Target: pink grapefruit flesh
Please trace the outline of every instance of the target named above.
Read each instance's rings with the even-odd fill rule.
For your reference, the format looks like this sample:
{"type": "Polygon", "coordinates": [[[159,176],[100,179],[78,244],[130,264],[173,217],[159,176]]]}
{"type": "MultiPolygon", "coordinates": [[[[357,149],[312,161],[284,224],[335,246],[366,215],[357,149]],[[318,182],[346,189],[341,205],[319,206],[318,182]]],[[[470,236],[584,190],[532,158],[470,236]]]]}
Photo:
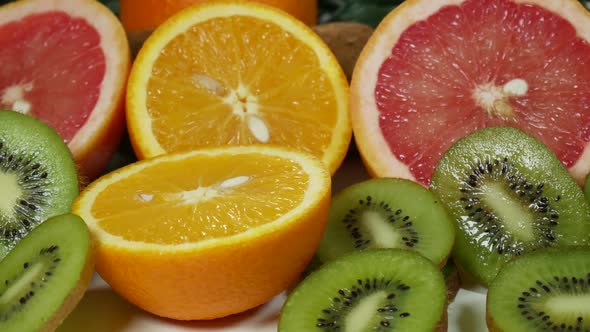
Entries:
{"type": "Polygon", "coordinates": [[[83,176],[93,178],[99,174],[114,152],[123,132],[122,100],[125,81],[129,67],[129,52],[125,34],[118,20],[107,8],[92,0],[71,1],[65,0],[24,0],[0,7],[0,99],[0,107],[27,114],[40,119],[57,131],[70,148],[83,176]]]}
{"type": "Polygon", "coordinates": [[[76,133],[86,122],[97,102],[101,84],[105,74],[105,57],[100,47],[100,35],[86,20],[72,17],[63,12],[54,11],[25,17],[26,18],[0,26],[0,64],[10,63],[10,66],[0,66],[0,89],[2,93],[0,101],[3,107],[29,114],[42,120],[59,132],[66,143],[72,140],[76,133]]]}
{"type": "Polygon", "coordinates": [[[574,0],[543,1],[487,0],[409,0],[385,18],[367,45],[355,70],[352,86],[351,106],[356,139],[364,159],[374,175],[406,177],[428,186],[434,168],[444,152],[458,139],[480,128],[498,125],[505,125],[520,128],[538,138],[552,150],[580,183],[589,171],[590,112],[590,15],[574,0]],[[412,22],[412,16],[421,18],[412,22]]]}

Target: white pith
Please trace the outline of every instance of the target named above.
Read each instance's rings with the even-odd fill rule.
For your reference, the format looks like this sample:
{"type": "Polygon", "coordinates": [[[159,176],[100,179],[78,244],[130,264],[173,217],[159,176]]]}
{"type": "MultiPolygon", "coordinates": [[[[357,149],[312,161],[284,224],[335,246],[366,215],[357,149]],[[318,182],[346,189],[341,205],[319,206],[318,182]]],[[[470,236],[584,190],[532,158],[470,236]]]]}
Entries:
{"type": "Polygon", "coordinates": [[[6,88],[2,91],[1,102],[5,105],[13,110],[23,114],[28,114],[31,110],[31,105],[29,101],[25,98],[25,92],[29,92],[33,90],[33,83],[27,82],[13,85],[6,88]]]}
{"type": "MultiPolygon", "coordinates": [[[[372,171],[382,176],[398,177],[417,181],[408,166],[397,158],[391,151],[379,128],[379,113],[375,99],[375,88],[377,84],[378,73],[382,64],[391,54],[392,49],[399,39],[401,34],[413,24],[426,19],[437,12],[444,6],[461,4],[466,0],[407,0],[386,17],[377,28],[363,50],[360,57],[363,61],[357,62],[351,84],[351,112],[352,122],[361,155],[372,171]]],[[[561,16],[568,18],[581,38],[590,41],[590,30],[588,26],[589,16],[576,1],[566,0],[510,0],[516,3],[523,3],[536,4],[561,16]]],[[[590,144],[586,144],[583,152],[574,166],[568,169],[571,175],[581,184],[590,170],[590,144]]],[[[517,92],[522,91],[522,85],[517,82],[517,92]]],[[[513,88],[508,86],[507,90],[513,88]]]]}
{"type": "MultiPolygon", "coordinates": [[[[89,0],[79,0],[74,3],[70,0],[25,0],[5,6],[5,10],[0,12],[0,25],[19,20],[30,15],[45,13],[52,11],[64,12],[75,18],[82,18],[89,24],[95,27],[101,36],[100,46],[105,57],[105,74],[100,89],[100,93],[94,109],[85,123],[68,144],[74,156],[84,152],[89,143],[97,139],[96,128],[101,127],[104,122],[109,121],[115,109],[110,107],[119,97],[126,80],[128,61],[128,45],[126,40],[120,37],[124,32],[120,24],[112,24],[118,20],[106,7],[89,0]],[[19,10],[9,10],[14,5],[19,10]],[[119,56],[122,49],[124,57],[119,56]],[[109,52],[109,50],[120,50],[116,52],[109,52]]],[[[17,103],[17,107],[22,111],[26,111],[28,102],[24,99],[17,103]]]]}

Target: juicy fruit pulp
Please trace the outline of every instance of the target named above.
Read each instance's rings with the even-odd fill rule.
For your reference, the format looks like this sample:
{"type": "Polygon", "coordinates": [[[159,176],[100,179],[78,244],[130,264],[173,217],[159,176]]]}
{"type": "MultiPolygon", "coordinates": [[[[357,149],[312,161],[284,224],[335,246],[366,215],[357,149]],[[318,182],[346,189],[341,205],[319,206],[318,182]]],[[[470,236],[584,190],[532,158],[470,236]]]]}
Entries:
{"type": "Polygon", "coordinates": [[[282,310],[279,322],[279,332],[319,331],[341,331],[348,332],[371,331],[433,331],[442,319],[445,308],[445,283],[442,273],[429,261],[417,253],[399,249],[373,249],[340,257],[326,264],[306,278],[289,296],[282,310]]]}
{"type": "Polygon", "coordinates": [[[131,302],[148,311],[161,316],[182,320],[213,319],[244,311],[266,302],[282,291],[298,277],[311,258],[320,241],[327,220],[330,198],[330,174],[319,159],[305,153],[264,145],[205,149],[166,155],[138,162],[106,175],[88,186],[75,202],[73,211],[83,217],[97,241],[97,271],[115,290],[131,302]]]}
{"type": "MultiPolygon", "coordinates": [[[[380,67],[369,75],[376,75],[375,84],[368,93],[374,94],[375,126],[362,135],[359,128],[355,128],[355,137],[360,136],[360,150],[366,154],[372,149],[370,143],[365,144],[363,136],[373,135],[372,130],[379,130],[383,136],[384,143],[379,158],[390,155],[389,163],[378,172],[380,176],[401,175],[395,167],[407,168],[403,175],[427,185],[442,154],[458,139],[480,128],[501,125],[517,127],[533,135],[549,147],[580,183],[590,166],[584,153],[590,139],[590,117],[587,87],[590,83],[590,73],[587,69],[590,64],[590,15],[577,1],[537,1],[518,3],[512,0],[469,0],[442,6],[428,0],[406,2],[383,21],[383,27],[374,35],[396,41],[391,50],[382,58],[377,54],[366,62],[379,61],[380,67]],[[409,25],[407,16],[424,18],[409,25]],[[395,34],[396,29],[403,29],[399,37],[395,34]],[[404,165],[395,166],[393,160],[404,165]]],[[[358,72],[359,86],[367,82],[366,74],[358,72]]],[[[361,103],[361,109],[355,112],[369,112],[368,103],[361,103]]]]}
{"type": "Polygon", "coordinates": [[[399,248],[416,251],[428,258],[436,265],[443,266],[450,253],[454,242],[454,229],[453,222],[435,196],[430,191],[416,183],[408,180],[385,178],[365,181],[346,188],[333,198],[327,227],[317,252],[319,258],[323,263],[346,253],[374,248],[399,248]]]}
{"type": "Polygon", "coordinates": [[[590,209],[582,191],[569,175],[563,166],[541,142],[517,129],[508,127],[492,127],[479,130],[458,141],[446,152],[437,167],[430,186],[454,219],[457,233],[453,254],[454,261],[481,282],[489,284],[503,264],[512,258],[540,248],[559,245],[581,245],[590,242],[590,209]]]}
{"type": "Polygon", "coordinates": [[[0,63],[4,64],[0,70],[0,107],[6,108],[38,118],[57,131],[70,148],[83,176],[95,178],[106,164],[117,145],[123,129],[123,114],[120,108],[129,64],[129,49],[123,28],[112,12],[95,0],[81,0],[74,2],[67,0],[20,0],[0,7],[0,63]]]}
{"type": "Polygon", "coordinates": [[[6,110],[1,110],[0,115],[0,260],[30,231],[52,216],[69,212],[73,202],[78,193],[78,177],[70,151],[56,132],[43,123],[29,116],[6,110]]]}
{"type": "Polygon", "coordinates": [[[333,174],[346,154],[351,137],[347,99],[348,87],[343,73],[333,54],[313,31],[291,17],[273,8],[249,2],[212,2],[184,10],[159,27],[146,42],[136,58],[129,80],[127,99],[128,128],[134,148],[140,159],[177,151],[184,151],[196,148],[230,145],[268,144],[285,146],[311,153],[324,161],[333,174]]]}
{"type": "Polygon", "coordinates": [[[590,248],[586,247],[541,250],[521,257],[506,265],[500,272],[489,288],[487,300],[487,312],[488,324],[492,331],[520,331],[524,332],[545,330],[550,331],[586,331],[590,330],[590,258],[590,248]]]}
{"type": "Polygon", "coordinates": [[[26,236],[0,264],[0,330],[4,332],[41,331],[53,331],[71,311],[81,298],[91,279],[94,269],[89,235],[84,221],[74,215],[67,214],[50,218],[26,236]]]}
{"type": "Polygon", "coordinates": [[[70,142],[78,131],[88,119],[98,100],[101,83],[105,74],[105,56],[100,47],[100,37],[97,31],[83,19],[72,17],[64,12],[55,11],[29,15],[20,20],[0,26],[0,62],[6,64],[0,72],[0,105],[40,119],[56,130],[66,143],[70,142]]]}

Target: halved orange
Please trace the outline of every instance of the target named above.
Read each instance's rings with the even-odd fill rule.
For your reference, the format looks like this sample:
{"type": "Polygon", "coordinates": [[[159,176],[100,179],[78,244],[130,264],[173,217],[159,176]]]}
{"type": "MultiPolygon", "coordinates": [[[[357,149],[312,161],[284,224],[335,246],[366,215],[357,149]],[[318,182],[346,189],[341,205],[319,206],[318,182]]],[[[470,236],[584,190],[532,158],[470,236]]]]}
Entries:
{"type": "Polygon", "coordinates": [[[274,144],[306,151],[322,159],[333,174],[344,158],[351,139],[351,128],[348,110],[348,84],[340,66],[328,47],[309,27],[276,8],[251,2],[235,2],[217,1],[191,7],[180,12],[161,25],[147,40],[137,56],[129,78],[127,98],[127,122],[132,143],[138,158],[143,159],[166,153],[220,145],[274,144]]]}
{"type": "Polygon", "coordinates": [[[244,311],[266,302],[295,281],[311,258],[320,241],[326,224],[330,201],[331,179],[328,171],[320,160],[309,154],[281,147],[252,146],[213,148],[170,154],[135,163],[104,176],[87,187],[74,204],[73,211],[85,220],[97,244],[96,269],[112,288],[132,303],[156,315],[183,320],[212,319],[244,311]]]}

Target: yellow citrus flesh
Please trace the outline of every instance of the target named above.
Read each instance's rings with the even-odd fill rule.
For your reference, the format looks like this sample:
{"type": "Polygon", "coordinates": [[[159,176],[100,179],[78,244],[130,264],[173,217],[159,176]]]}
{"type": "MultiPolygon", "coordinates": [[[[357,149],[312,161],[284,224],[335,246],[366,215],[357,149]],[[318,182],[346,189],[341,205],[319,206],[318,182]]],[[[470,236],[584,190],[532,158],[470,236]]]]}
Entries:
{"type": "Polygon", "coordinates": [[[145,310],[164,317],[187,320],[216,318],[244,311],[266,302],[294,281],[311,258],[320,241],[325,225],[330,202],[330,174],[321,161],[312,155],[289,149],[264,145],[213,148],[170,154],[138,162],[106,175],[88,186],[75,203],[73,211],[86,221],[97,244],[96,270],[122,296],[145,310]]]}
{"type": "Polygon", "coordinates": [[[250,2],[229,2],[221,1],[191,7],[182,11],[161,25],[147,40],[134,63],[128,84],[127,103],[128,127],[134,148],[139,158],[147,158],[166,153],[210,146],[268,144],[285,146],[306,151],[322,159],[333,174],[346,154],[351,137],[351,128],[348,113],[348,85],[337,60],[325,44],[309,27],[275,8],[250,2]]]}

